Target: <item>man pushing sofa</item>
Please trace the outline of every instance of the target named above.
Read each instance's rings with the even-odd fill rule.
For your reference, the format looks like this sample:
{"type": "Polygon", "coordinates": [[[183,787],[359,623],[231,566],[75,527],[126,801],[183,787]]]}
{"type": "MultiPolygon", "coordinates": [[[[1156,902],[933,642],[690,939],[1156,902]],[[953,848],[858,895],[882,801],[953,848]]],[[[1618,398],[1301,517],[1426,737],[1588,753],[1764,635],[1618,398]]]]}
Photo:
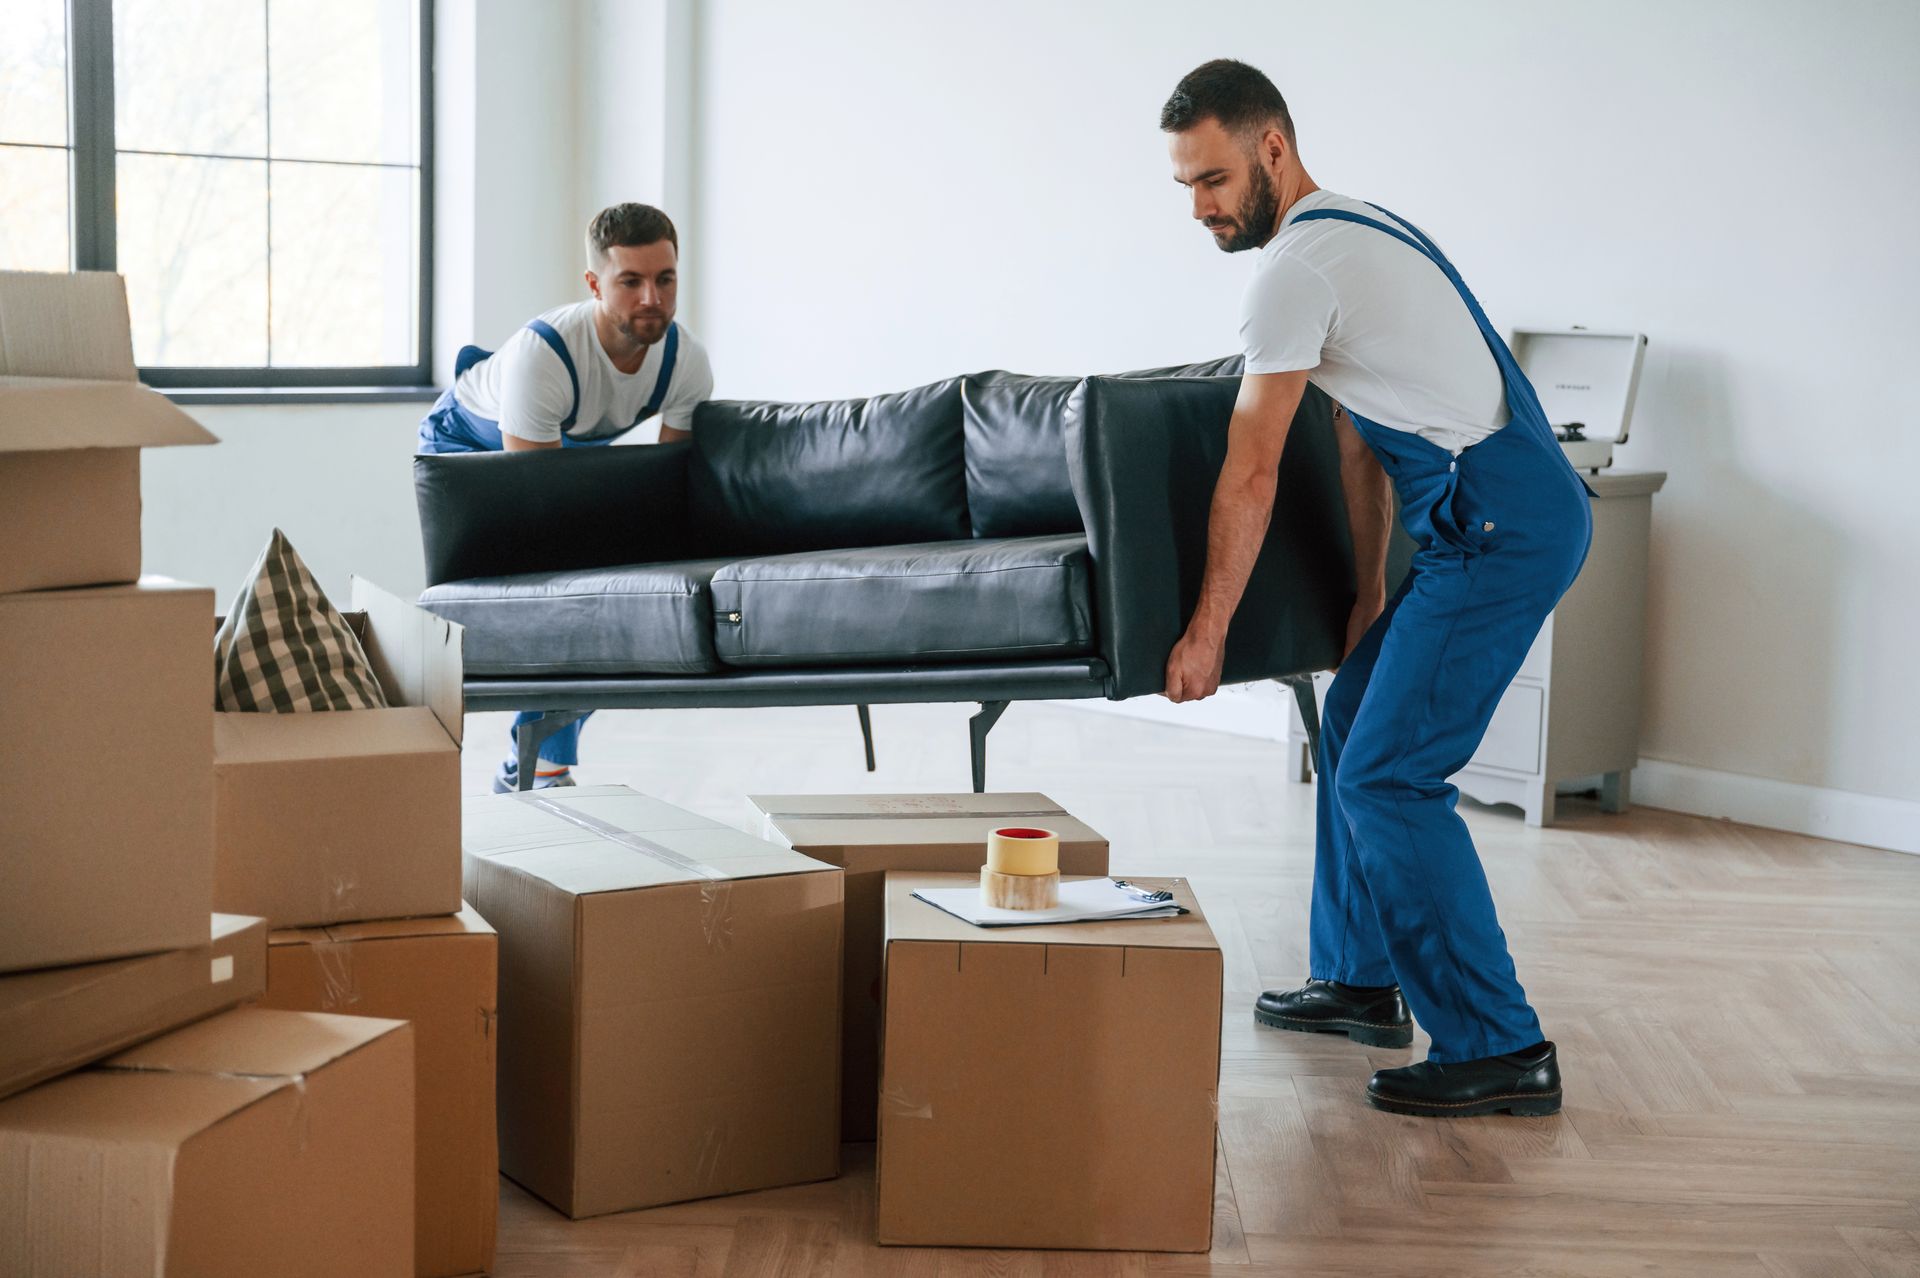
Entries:
{"type": "MultiPolygon", "coordinates": [[[[587,227],[585,281],[591,298],[551,309],[529,321],[494,352],[467,345],[456,356],[454,381],[419,425],[420,453],[546,450],[628,443],[670,443],[690,438],[694,408],[712,395],[713,376],[705,347],[675,319],[678,278],[678,244],[675,226],[663,211],[645,204],[623,203],[602,210],[587,227]],[[648,439],[642,424],[657,421],[657,438],[648,439]]],[[[570,769],[576,762],[584,715],[542,740],[533,788],[573,785],[570,769]]],[[[542,717],[541,712],[522,711],[512,726],[509,752],[493,778],[496,793],[519,789],[517,742],[520,728],[542,717]]]]}

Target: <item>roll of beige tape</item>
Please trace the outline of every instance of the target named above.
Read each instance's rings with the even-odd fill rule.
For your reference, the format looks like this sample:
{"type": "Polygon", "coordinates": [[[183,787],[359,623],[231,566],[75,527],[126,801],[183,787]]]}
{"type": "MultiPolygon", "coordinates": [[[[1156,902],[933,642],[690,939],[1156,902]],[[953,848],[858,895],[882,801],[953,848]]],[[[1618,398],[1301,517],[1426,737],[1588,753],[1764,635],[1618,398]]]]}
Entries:
{"type": "Polygon", "coordinates": [[[1033,876],[1056,874],[1059,868],[1059,837],[1054,831],[1025,827],[1009,827],[990,832],[988,843],[986,868],[1000,874],[1033,876]]]}

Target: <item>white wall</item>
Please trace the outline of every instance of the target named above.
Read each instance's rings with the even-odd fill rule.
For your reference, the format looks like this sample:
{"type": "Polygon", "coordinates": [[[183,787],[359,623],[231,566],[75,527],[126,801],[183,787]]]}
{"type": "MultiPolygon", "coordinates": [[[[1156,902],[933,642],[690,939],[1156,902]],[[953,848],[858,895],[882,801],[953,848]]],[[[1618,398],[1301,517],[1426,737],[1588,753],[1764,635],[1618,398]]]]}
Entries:
{"type": "Polygon", "coordinates": [[[1672,472],[1656,506],[1644,755],[1678,765],[1896,799],[1920,799],[1920,683],[1909,655],[1920,621],[1912,558],[1919,543],[1920,397],[1900,370],[1920,345],[1920,259],[1911,232],[1920,179],[1910,148],[1920,117],[1920,7],[1859,1],[1821,6],[1748,0],[1542,5],[1513,2],[1253,3],[1192,10],[1146,0],[1074,4],[715,1],[700,12],[697,115],[699,300],[723,395],[795,398],[877,392],[980,367],[1090,373],[1233,351],[1238,294],[1250,261],[1214,251],[1171,180],[1156,112],[1180,75],[1209,56],[1238,56],[1264,67],[1289,96],[1305,161],[1320,183],[1418,219],[1441,240],[1501,327],[1582,323],[1651,334],[1633,436],[1619,464],[1672,472]]]}

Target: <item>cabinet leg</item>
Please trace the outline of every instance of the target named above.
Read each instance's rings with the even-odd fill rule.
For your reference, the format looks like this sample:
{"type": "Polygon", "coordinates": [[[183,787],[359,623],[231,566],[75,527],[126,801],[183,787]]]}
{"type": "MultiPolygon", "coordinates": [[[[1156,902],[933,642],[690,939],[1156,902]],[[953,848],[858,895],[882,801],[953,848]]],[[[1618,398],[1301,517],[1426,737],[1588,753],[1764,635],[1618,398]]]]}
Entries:
{"type": "Polygon", "coordinates": [[[1548,780],[1540,785],[1531,802],[1525,805],[1525,820],[1527,825],[1534,827],[1544,827],[1552,824],[1555,816],[1556,796],[1556,787],[1554,782],[1548,780]]]}
{"type": "Polygon", "coordinates": [[[1630,803],[1631,770],[1622,770],[1604,774],[1601,787],[1600,804],[1602,810],[1609,813],[1622,813],[1628,810],[1630,803]]]}

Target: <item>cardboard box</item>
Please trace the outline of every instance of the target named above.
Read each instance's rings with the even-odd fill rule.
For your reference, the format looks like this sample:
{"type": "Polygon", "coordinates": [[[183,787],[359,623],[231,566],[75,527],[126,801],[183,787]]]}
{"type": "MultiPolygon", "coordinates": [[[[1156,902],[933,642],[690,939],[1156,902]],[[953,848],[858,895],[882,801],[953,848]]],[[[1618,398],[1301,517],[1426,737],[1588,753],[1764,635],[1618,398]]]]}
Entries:
{"type": "MultiPolygon", "coordinates": [[[[214,716],[215,908],[265,917],[273,927],[315,926],[354,921],[456,913],[460,908],[459,777],[463,711],[460,628],[356,578],[348,619],[361,639],[391,705],[388,709],[297,713],[219,713],[214,716]]],[[[210,634],[206,666],[212,669],[210,634]]]]}
{"type": "Polygon", "coordinates": [[[1210,1248],[1222,987],[1222,954],[1183,880],[1139,880],[1170,889],[1191,914],[1181,918],[978,929],[911,897],[914,888],[974,883],[973,875],[888,875],[882,1102],[877,1174],[878,1238],[882,1244],[1205,1252],[1210,1248]]]}
{"type": "Polygon", "coordinates": [[[0,595],[0,722],[9,738],[0,777],[0,849],[4,849],[4,886],[0,888],[0,972],[86,962],[204,944],[213,894],[212,777],[213,666],[208,630],[214,597],[206,590],[152,577],[138,584],[0,595]]]}
{"type": "Polygon", "coordinates": [[[124,283],[118,275],[100,272],[57,274],[0,271],[0,548],[0,592],[135,581],[141,572],[140,448],[217,442],[214,436],[160,394],[139,384],[134,364],[124,283]]]}
{"type": "Polygon", "coordinates": [[[832,1177],[838,1169],[838,1058],[842,877],[839,870],[621,787],[609,786],[472,798],[465,805],[466,896],[500,934],[499,1109],[502,1171],[573,1218],[832,1177]]]}
{"type": "Polygon", "coordinates": [[[260,1006],[407,1020],[413,1025],[415,1065],[415,1271],[419,1278],[449,1278],[492,1269],[499,1190],[495,1111],[495,1038],[497,936],[479,915],[469,908],[451,917],[350,924],[273,932],[268,949],[266,991],[260,1006]]]}
{"type": "Polygon", "coordinates": [[[985,864],[988,832],[1008,825],[1039,825],[1061,834],[1061,871],[1067,875],[1102,876],[1108,872],[1108,841],[1042,793],[960,794],[751,796],[750,800],[764,815],[764,836],[818,860],[842,867],[846,876],[846,936],[843,995],[842,1140],[869,1141],[875,1139],[879,1068],[880,995],[884,878],[886,871],[976,871],[985,864]]]}
{"type": "Polygon", "coordinates": [[[358,1278],[404,1278],[412,1273],[413,1074],[410,1027],[391,1020],[241,1009],[213,1017],[0,1102],[0,1274],[56,1278],[119,1275],[239,1278],[354,1275],[358,1278]]]}
{"type": "Polygon", "coordinates": [[[0,976],[0,1098],[260,995],[266,984],[266,928],[262,919],[216,914],[202,928],[209,937],[196,947],[121,959],[0,976]]]}

